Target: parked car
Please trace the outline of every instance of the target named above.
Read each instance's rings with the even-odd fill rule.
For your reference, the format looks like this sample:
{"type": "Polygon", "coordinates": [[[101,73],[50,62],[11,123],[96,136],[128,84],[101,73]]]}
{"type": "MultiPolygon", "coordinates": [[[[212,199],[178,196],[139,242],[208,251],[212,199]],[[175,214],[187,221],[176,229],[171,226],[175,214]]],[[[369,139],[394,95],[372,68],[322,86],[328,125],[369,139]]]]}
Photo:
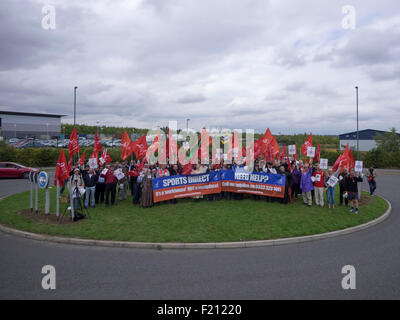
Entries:
{"type": "Polygon", "coordinates": [[[27,167],[24,166],[16,163],[10,162],[0,162],[0,178],[28,178],[29,172],[33,171],[35,172],[39,172],[39,169],[27,167]]]}

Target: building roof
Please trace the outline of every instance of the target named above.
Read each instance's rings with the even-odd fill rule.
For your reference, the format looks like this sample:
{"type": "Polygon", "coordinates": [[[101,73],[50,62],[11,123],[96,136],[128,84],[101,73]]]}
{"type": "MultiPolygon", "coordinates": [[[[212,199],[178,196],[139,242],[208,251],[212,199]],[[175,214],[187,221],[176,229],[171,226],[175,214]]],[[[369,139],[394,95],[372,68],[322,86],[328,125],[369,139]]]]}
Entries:
{"type": "Polygon", "coordinates": [[[28,116],[46,117],[59,118],[66,116],[66,115],[55,114],[39,113],[18,112],[12,111],[1,111],[0,109],[0,115],[3,114],[9,115],[28,116]]]}
{"type": "MultiPolygon", "coordinates": [[[[359,130],[359,140],[373,140],[376,134],[378,133],[382,134],[388,131],[377,130],[371,129],[365,129],[363,130],[359,130]]],[[[357,131],[352,132],[346,133],[339,135],[339,139],[342,140],[353,140],[357,139],[357,131]]],[[[400,134],[398,134],[399,135],[400,137],[400,134]]]]}

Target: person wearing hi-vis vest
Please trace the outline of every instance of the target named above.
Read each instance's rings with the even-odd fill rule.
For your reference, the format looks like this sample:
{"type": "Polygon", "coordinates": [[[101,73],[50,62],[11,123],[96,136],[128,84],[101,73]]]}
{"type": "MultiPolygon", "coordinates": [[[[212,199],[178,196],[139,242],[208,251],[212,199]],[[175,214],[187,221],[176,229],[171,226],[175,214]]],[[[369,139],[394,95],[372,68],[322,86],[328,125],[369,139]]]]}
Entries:
{"type": "Polygon", "coordinates": [[[316,169],[313,173],[315,202],[317,206],[319,206],[323,207],[324,205],[324,192],[325,176],[325,172],[321,170],[320,169],[318,162],[315,166],[315,170],[316,169]]]}

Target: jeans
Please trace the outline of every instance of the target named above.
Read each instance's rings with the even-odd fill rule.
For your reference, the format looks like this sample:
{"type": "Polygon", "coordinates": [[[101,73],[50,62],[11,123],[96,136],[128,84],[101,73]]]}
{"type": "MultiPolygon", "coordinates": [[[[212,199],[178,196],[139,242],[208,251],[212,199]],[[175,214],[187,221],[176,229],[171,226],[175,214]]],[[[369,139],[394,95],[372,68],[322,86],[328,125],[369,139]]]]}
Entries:
{"type": "Polygon", "coordinates": [[[329,205],[335,205],[335,188],[329,187],[328,187],[326,191],[327,199],[328,206],[329,205]]]}
{"type": "Polygon", "coordinates": [[[94,186],[92,187],[86,187],[85,198],[84,206],[87,208],[89,205],[89,199],[90,201],[90,206],[93,207],[95,206],[95,191],[96,187],[94,186]]]}
{"type": "Polygon", "coordinates": [[[370,189],[370,195],[373,195],[376,189],[376,181],[374,180],[370,180],[372,181],[368,181],[370,189]]]}

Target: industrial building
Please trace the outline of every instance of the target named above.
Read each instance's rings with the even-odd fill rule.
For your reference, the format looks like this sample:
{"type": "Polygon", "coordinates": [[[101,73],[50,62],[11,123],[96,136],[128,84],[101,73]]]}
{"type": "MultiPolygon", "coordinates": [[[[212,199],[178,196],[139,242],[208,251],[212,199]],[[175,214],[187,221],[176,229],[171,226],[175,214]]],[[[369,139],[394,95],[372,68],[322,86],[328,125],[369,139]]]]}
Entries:
{"type": "Polygon", "coordinates": [[[61,118],[65,115],[52,114],[36,113],[5,111],[0,111],[0,135],[5,139],[17,138],[21,139],[32,138],[40,138],[49,139],[60,136],[61,130],[61,118]]]}
{"type": "MultiPolygon", "coordinates": [[[[367,129],[363,130],[359,130],[359,151],[369,151],[378,146],[374,138],[378,133],[382,134],[387,131],[376,130],[372,129],[367,129]]],[[[350,148],[357,149],[357,131],[353,132],[346,133],[339,135],[340,145],[340,150],[344,150],[348,142],[350,148]]]]}

